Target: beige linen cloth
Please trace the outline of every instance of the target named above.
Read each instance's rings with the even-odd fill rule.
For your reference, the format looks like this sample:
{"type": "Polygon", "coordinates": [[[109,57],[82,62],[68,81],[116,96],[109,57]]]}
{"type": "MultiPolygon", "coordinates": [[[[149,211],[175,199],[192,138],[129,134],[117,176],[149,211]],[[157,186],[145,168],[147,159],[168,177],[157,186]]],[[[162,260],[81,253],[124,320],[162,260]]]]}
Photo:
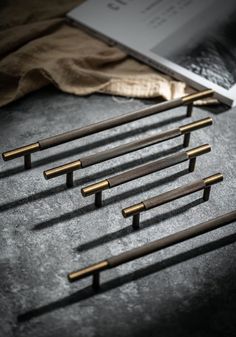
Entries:
{"type": "Polygon", "coordinates": [[[141,98],[163,96],[166,100],[184,95],[187,91],[186,85],[158,72],[130,57],[124,52],[116,47],[110,46],[66,22],[65,13],[83,1],[79,0],[9,0],[2,0],[0,6],[0,106],[3,106],[22,97],[27,94],[51,83],[62,91],[78,95],[87,95],[95,92],[141,98]]]}

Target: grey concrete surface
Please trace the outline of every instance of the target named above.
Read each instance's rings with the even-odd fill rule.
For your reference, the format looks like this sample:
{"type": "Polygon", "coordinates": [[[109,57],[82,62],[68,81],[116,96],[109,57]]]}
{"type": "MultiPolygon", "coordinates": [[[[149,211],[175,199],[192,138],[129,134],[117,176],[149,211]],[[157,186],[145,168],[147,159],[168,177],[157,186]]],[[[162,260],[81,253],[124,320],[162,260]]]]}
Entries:
{"type": "MultiPolygon", "coordinates": [[[[177,336],[208,337],[235,336],[236,326],[236,266],[235,261],[236,238],[235,223],[106,272],[102,273],[102,288],[97,294],[92,291],[90,278],[71,284],[66,280],[67,273],[113,255],[162,237],[227,212],[234,210],[236,197],[235,171],[236,157],[235,141],[236,119],[236,108],[221,113],[219,109],[206,110],[194,108],[193,118],[184,118],[185,110],[183,107],[66,144],[32,155],[33,169],[24,172],[22,159],[0,163],[1,254],[0,259],[1,282],[0,303],[0,336],[35,337],[82,337],[155,336],[162,337],[177,336]],[[83,198],[80,193],[81,187],[137,165],[181,150],[182,140],[179,138],[120,157],[75,173],[75,188],[66,189],[64,176],[47,182],[42,175],[43,170],[78,158],[82,155],[91,153],[165,130],[207,116],[213,116],[214,126],[193,133],[190,147],[208,143],[212,145],[212,152],[198,158],[195,173],[186,173],[187,162],[115,188],[105,193],[105,203],[103,209],[95,209],[92,198],[83,198]],[[204,204],[201,200],[201,192],[162,206],[143,214],[140,231],[132,231],[130,219],[124,219],[121,214],[121,208],[194,180],[221,171],[225,177],[224,182],[213,187],[210,200],[204,204]]],[[[0,110],[0,146],[1,152],[45,137],[142,107],[152,103],[148,101],[121,99],[115,100],[109,96],[95,95],[88,97],[77,97],[64,94],[48,87],[0,110]]]]}

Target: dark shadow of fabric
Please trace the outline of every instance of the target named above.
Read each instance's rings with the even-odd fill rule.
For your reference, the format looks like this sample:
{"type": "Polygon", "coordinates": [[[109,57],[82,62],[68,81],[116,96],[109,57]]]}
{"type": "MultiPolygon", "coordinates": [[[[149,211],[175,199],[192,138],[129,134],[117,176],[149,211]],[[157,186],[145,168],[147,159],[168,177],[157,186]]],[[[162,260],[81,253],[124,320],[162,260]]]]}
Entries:
{"type": "Polygon", "coordinates": [[[160,262],[155,263],[151,265],[119,277],[106,282],[107,283],[102,284],[101,289],[97,292],[94,291],[91,286],[85,288],[77,291],[77,292],[56,301],[40,307],[21,314],[17,318],[19,322],[24,322],[59,309],[65,308],[70,305],[76,304],[94,296],[98,296],[99,294],[107,292],[115,288],[123,285],[130,282],[135,281],[142,278],[186,261],[208,253],[233,243],[236,242],[236,234],[232,234],[218,240],[205,244],[201,246],[179,254],[175,256],[166,259],[160,262]]]}

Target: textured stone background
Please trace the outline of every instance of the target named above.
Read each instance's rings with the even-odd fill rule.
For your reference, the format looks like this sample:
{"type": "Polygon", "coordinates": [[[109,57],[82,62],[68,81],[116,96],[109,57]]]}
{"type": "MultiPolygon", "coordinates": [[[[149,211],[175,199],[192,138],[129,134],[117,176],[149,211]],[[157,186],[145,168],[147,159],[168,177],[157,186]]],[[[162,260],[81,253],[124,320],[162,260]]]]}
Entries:
{"type": "MultiPolygon", "coordinates": [[[[0,300],[1,336],[38,337],[63,337],[170,336],[189,336],[198,337],[235,336],[236,322],[236,271],[235,258],[236,240],[235,223],[106,272],[102,273],[102,290],[96,294],[90,289],[91,279],[86,279],[73,284],[68,283],[66,275],[71,271],[185,228],[234,209],[236,197],[235,171],[236,157],[235,141],[236,119],[236,108],[225,112],[215,108],[210,111],[195,108],[192,119],[185,119],[185,108],[176,109],[42,152],[33,155],[33,169],[25,172],[22,167],[22,159],[0,163],[1,191],[0,195],[1,227],[0,247],[1,289],[0,300]],[[82,198],[80,191],[81,187],[153,159],[182,150],[180,138],[120,157],[75,173],[76,187],[66,190],[63,176],[46,182],[41,174],[43,170],[78,158],[83,155],[91,153],[168,129],[207,116],[214,117],[214,126],[192,133],[191,148],[209,142],[213,148],[211,153],[198,158],[195,173],[186,173],[187,162],[105,192],[105,204],[103,209],[94,209],[93,198],[82,198]],[[160,207],[142,215],[142,229],[132,232],[130,219],[122,219],[121,208],[194,180],[220,171],[224,173],[225,181],[213,187],[210,200],[203,204],[201,200],[201,192],[160,207]]],[[[1,152],[42,138],[149,105],[154,102],[113,98],[108,96],[74,97],[48,88],[0,110],[0,145],[1,152]]]]}

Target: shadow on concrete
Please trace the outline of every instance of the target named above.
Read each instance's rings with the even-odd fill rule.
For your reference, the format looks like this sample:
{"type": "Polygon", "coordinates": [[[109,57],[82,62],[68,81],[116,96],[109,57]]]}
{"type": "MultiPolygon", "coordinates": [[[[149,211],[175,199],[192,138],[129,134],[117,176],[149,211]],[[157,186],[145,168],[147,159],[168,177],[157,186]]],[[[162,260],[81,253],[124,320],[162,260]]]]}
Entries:
{"type": "MultiPolygon", "coordinates": [[[[181,171],[176,173],[170,176],[166,177],[145,185],[141,187],[135,188],[131,190],[124,192],[123,192],[118,195],[111,197],[106,200],[106,204],[119,202],[121,199],[124,200],[129,197],[135,195],[139,194],[141,192],[147,191],[156,187],[159,186],[166,184],[168,182],[173,181],[179,177],[184,175],[184,174],[188,173],[188,170],[183,170],[181,171]]],[[[67,221],[86,213],[98,210],[94,205],[95,204],[90,204],[88,205],[83,207],[75,210],[74,211],[65,213],[59,216],[49,220],[41,222],[41,223],[34,225],[33,230],[38,230],[45,229],[52,226],[62,222],[67,221]]]]}
{"type": "MultiPolygon", "coordinates": [[[[74,249],[76,250],[80,253],[104,244],[114,240],[119,239],[134,232],[134,230],[132,226],[131,227],[132,221],[127,221],[124,218],[124,224],[128,224],[128,227],[123,228],[115,232],[107,234],[103,236],[86,243],[83,244],[76,248],[74,249]]],[[[172,216],[176,216],[183,213],[189,209],[194,207],[202,203],[204,199],[197,199],[197,200],[175,209],[158,215],[141,222],[140,227],[141,228],[137,229],[139,231],[145,228],[156,225],[172,217],[172,216]]]]}

